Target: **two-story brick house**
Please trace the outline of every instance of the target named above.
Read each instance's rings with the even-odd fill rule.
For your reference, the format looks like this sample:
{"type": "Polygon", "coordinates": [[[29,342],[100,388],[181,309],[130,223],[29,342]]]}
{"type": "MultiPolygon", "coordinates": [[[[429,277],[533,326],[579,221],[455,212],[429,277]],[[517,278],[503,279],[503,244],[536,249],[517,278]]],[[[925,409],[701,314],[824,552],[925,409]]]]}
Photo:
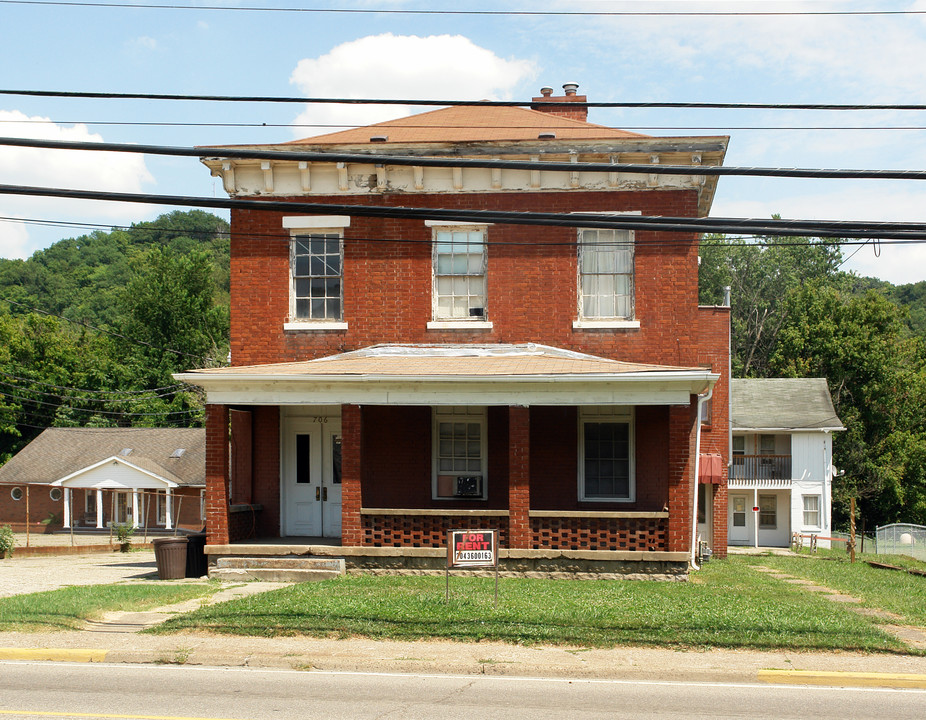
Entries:
{"type": "Polygon", "coordinates": [[[716,178],[659,173],[659,165],[719,165],[726,149],[727,137],[651,137],[588,123],[583,97],[570,84],[559,98],[546,87],[531,107],[457,106],[280,145],[204,149],[204,161],[232,197],[276,201],[265,208],[234,208],[231,218],[231,367],[182,374],[207,390],[207,551],[218,554],[257,538],[344,555],[349,563],[439,567],[448,528],[497,528],[504,565],[525,570],[565,566],[607,571],[685,572],[697,531],[696,474],[701,453],[721,454],[712,476],[701,474],[701,535],[718,537],[716,555],[725,553],[729,343],[728,308],[698,307],[698,236],[693,232],[614,228],[615,219],[660,216],[695,218],[709,213],[716,178]],[[587,163],[652,163],[652,174],[582,170],[587,163]],[[528,224],[536,213],[555,214],[557,224],[528,224]],[[242,150],[279,152],[279,157],[240,158],[242,150]],[[288,155],[294,151],[339,153],[348,158],[288,155]],[[461,166],[467,158],[487,166],[461,166]]]}

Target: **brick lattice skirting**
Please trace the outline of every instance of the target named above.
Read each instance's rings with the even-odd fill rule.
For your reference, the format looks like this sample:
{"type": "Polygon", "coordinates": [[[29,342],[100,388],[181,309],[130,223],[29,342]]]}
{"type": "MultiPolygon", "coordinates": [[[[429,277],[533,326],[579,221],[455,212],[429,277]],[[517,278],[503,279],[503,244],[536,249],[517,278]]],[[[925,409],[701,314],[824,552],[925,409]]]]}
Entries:
{"type": "Polygon", "coordinates": [[[535,549],[578,550],[642,551],[667,551],[667,520],[663,518],[623,518],[539,517],[531,520],[532,542],[531,547],[535,549]]]}
{"type": "Polygon", "coordinates": [[[488,517],[470,516],[465,518],[427,515],[386,515],[364,514],[362,518],[362,545],[370,547],[392,547],[439,548],[446,547],[448,529],[472,529],[499,530],[499,547],[509,547],[508,517],[488,517]]]}

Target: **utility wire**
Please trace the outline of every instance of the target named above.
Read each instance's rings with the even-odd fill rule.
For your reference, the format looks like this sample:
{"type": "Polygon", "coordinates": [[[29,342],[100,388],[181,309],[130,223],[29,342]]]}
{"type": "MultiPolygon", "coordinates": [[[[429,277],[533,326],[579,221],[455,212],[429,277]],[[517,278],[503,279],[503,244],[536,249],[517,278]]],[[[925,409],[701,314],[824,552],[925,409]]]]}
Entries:
{"type": "Polygon", "coordinates": [[[746,167],[702,165],[672,165],[637,163],[608,163],[506,160],[424,156],[392,155],[380,153],[357,153],[246,149],[231,147],[211,147],[189,148],[154,145],[60,141],[23,138],[0,137],[0,145],[29,148],[146,154],[170,156],[223,158],[377,164],[400,166],[515,169],[537,171],[584,172],[701,176],[727,176],[868,179],[926,180],[926,170],[846,169],[746,167]]]}
{"type": "MultiPolygon", "coordinates": [[[[134,231],[145,231],[150,229],[136,226],[123,226],[72,221],[58,221],[6,216],[0,216],[0,222],[19,222],[44,226],[71,227],[78,229],[100,229],[134,231]]],[[[421,244],[432,245],[432,238],[418,238],[350,235],[341,239],[345,245],[360,243],[421,244]]],[[[745,235],[741,233],[734,233],[729,239],[753,240],[756,246],[774,245],[780,247],[793,246],[797,247],[806,246],[806,242],[784,242],[757,235],[745,235]]],[[[247,239],[269,239],[289,242],[294,238],[290,232],[247,232],[247,239]]],[[[668,238],[653,238],[645,241],[642,244],[672,247],[690,244],[690,239],[680,240],[668,238]]],[[[577,240],[568,241],[547,241],[531,243],[533,247],[577,246],[577,240]]],[[[815,244],[832,245],[867,245],[868,240],[855,241],[843,239],[830,239],[815,244]]],[[[469,243],[487,246],[514,246],[523,247],[524,242],[491,240],[486,239],[480,243],[469,243]]],[[[699,242],[700,247],[724,246],[729,243],[722,239],[702,238],[699,242]]],[[[187,230],[182,235],[198,237],[210,237],[216,234],[209,231],[187,230]]],[[[922,241],[913,240],[889,240],[884,244],[917,244],[922,241]]],[[[600,246],[622,246],[629,243],[618,240],[612,243],[604,242],[595,243],[600,246]]],[[[219,235],[227,238],[231,233],[222,231],[219,235]]],[[[158,228],[150,228],[152,232],[158,228]]],[[[638,240],[633,244],[641,244],[638,240]]]]}
{"type": "MultiPolygon", "coordinates": [[[[162,391],[168,391],[162,394],[156,394],[155,397],[165,397],[174,394],[179,388],[183,388],[186,384],[182,383],[145,390],[96,390],[57,385],[0,371],[0,375],[17,381],[30,383],[59,390],[86,393],[92,393],[106,395],[148,395],[162,391]]],[[[12,385],[14,383],[7,383],[1,380],[0,383],[12,385]]],[[[133,398],[114,398],[118,400],[122,399],[129,400],[133,398]]],[[[94,400],[91,398],[85,398],[88,400],[94,400]]],[[[110,401],[104,399],[101,401],[110,401]]]]}
{"type": "MultiPolygon", "coordinates": [[[[77,412],[83,412],[92,414],[119,417],[164,417],[182,415],[186,416],[200,413],[201,410],[194,409],[179,411],[145,412],[120,411],[80,408],[63,402],[59,403],[52,403],[7,392],[0,391],[0,396],[11,400],[20,401],[37,405],[59,409],[63,408],[77,412]]],[[[79,398],[64,398],[62,399],[74,400],[79,398]]]]}
{"type": "Polygon", "coordinates": [[[195,359],[206,363],[213,362],[215,359],[188,353],[170,348],[162,348],[148,342],[130,337],[120,333],[103,329],[82,321],[75,320],[20,302],[7,298],[0,297],[0,302],[5,302],[28,310],[36,313],[52,317],[81,326],[88,329],[122,339],[132,343],[148,347],[162,352],[166,352],[195,359]]]}
{"type": "Polygon", "coordinates": [[[601,101],[597,102],[559,101],[506,101],[443,99],[409,99],[300,97],[255,95],[249,96],[154,93],[129,93],[82,91],[66,91],[27,89],[0,89],[0,95],[93,99],[130,99],[188,101],[302,104],[381,105],[452,107],[529,107],[540,105],[545,108],[608,108],[715,109],[830,110],[835,111],[926,110],[926,105],[909,103],[899,104],[779,103],[733,102],[621,102],[601,101]]]}
{"type": "Polygon", "coordinates": [[[926,11],[912,10],[896,10],[760,11],[739,10],[733,11],[645,11],[638,10],[612,11],[564,10],[560,11],[530,10],[436,10],[357,8],[310,8],[204,5],[80,2],[69,0],[0,0],[0,4],[99,8],[189,10],[203,11],[326,14],[431,16],[567,17],[780,17],[827,16],[874,16],[915,15],[926,14],[926,11]]]}
{"type": "MultiPolygon", "coordinates": [[[[98,126],[153,127],[205,127],[236,128],[311,129],[324,129],[337,130],[358,128],[357,125],[343,124],[301,123],[233,122],[112,121],[32,119],[21,120],[3,119],[0,124],[41,124],[98,126]]],[[[805,126],[790,125],[786,126],[701,126],[629,125],[621,124],[621,130],[638,131],[696,131],[700,132],[769,131],[915,131],[926,130],[926,125],[836,126],[809,125],[805,126]]],[[[479,125],[485,129],[533,129],[535,126],[501,125],[479,125]]],[[[389,128],[422,128],[430,126],[419,124],[410,124],[390,122],[389,128]]],[[[448,124],[440,126],[444,129],[459,129],[473,126],[448,124]]],[[[565,125],[551,125],[549,129],[565,128],[565,125]]]]}
{"type": "Polygon", "coordinates": [[[550,213],[531,211],[502,211],[320,203],[287,201],[230,199],[74,190],[55,188],[0,185],[0,194],[37,197],[47,197],[163,205],[254,210],[322,215],[349,215],[360,217],[435,220],[484,224],[503,223],[523,225],[641,230],[648,231],[699,233],[705,232],[786,236],[803,235],[819,237],[926,240],[926,223],[791,220],[742,218],[705,218],[629,215],[612,215],[605,213],[550,213]]]}

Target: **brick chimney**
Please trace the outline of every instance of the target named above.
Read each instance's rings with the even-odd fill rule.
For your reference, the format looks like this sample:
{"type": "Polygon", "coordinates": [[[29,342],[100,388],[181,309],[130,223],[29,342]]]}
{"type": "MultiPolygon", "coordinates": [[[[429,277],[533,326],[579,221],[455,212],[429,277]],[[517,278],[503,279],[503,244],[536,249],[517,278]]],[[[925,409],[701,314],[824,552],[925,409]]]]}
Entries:
{"type": "Polygon", "coordinates": [[[587,103],[587,96],[575,94],[579,84],[571,82],[563,85],[565,96],[552,96],[553,88],[548,86],[541,88],[541,96],[532,98],[531,109],[580,121],[587,122],[587,108],[583,106],[571,107],[544,106],[544,103],[587,103]]]}

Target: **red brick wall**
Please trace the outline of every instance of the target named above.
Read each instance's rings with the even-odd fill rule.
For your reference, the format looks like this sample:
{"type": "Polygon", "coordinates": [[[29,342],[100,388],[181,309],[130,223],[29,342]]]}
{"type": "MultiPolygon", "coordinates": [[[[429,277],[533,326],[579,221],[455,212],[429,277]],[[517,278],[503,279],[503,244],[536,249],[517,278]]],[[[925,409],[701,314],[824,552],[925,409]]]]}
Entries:
{"type": "Polygon", "coordinates": [[[722,482],[715,490],[713,499],[712,550],[717,558],[727,557],[727,481],[729,457],[729,432],[730,428],[729,407],[730,402],[729,361],[730,307],[700,307],[699,312],[701,346],[699,352],[700,364],[710,366],[712,371],[720,373],[721,377],[715,384],[711,400],[712,408],[709,426],[702,426],[701,453],[719,453],[722,457],[722,482]]]}
{"type": "Polygon", "coordinates": [[[361,510],[364,499],[361,492],[363,471],[365,464],[362,460],[364,451],[363,442],[363,427],[364,421],[362,409],[359,405],[341,405],[342,462],[342,544],[346,546],[361,546],[363,537],[361,510]]]}
{"type": "Polygon", "coordinates": [[[280,487],[281,479],[280,456],[280,409],[275,406],[259,406],[252,409],[253,456],[252,475],[252,502],[263,507],[257,515],[255,531],[257,537],[280,537],[280,487]]]}
{"type": "Polygon", "coordinates": [[[228,434],[229,415],[227,406],[214,404],[206,404],[206,509],[207,543],[212,544],[229,544],[228,492],[229,450],[228,434]]]}
{"type": "MultiPolygon", "coordinates": [[[[419,220],[353,218],[345,233],[344,306],[349,329],[341,332],[283,332],[289,309],[289,246],[282,225],[283,213],[252,210],[232,210],[232,361],[234,365],[300,360],[385,342],[421,343],[432,342],[538,342],[631,361],[693,366],[698,362],[697,245],[692,234],[636,232],[636,313],[643,327],[635,331],[574,331],[577,304],[576,229],[504,225],[489,226],[489,241],[503,243],[488,247],[488,317],[495,325],[490,332],[428,331],[425,324],[432,319],[430,230],[419,220]],[[417,243],[389,243],[378,239],[410,239],[417,243]]],[[[312,201],[382,205],[561,212],[638,210],[647,215],[695,216],[698,202],[694,191],[649,191],[634,192],[526,193],[415,195],[413,203],[404,195],[317,197],[312,201]]]]}
{"type": "Polygon", "coordinates": [[[531,499],[530,454],[529,450],[530,434],[530,413],[527,407],[513,406],[508,408],[509,422],[508,426],[509,444],[508,482],[509,486],[509,542],[511,548],[529,548],[531,544],[531,532],[529,514],[531,499]]]}
{"type": "Polygon", "coordinates": [[[693,397],[690,406],[670,406],[669,411],[669,448],[668,452],[669,470],[668,504],[670,513],[669,524],[668,551],[673,552],[687,552],[691,550],[694,491],[693,477],[696,421],[696,409],[695,398],[693,397]]]}

